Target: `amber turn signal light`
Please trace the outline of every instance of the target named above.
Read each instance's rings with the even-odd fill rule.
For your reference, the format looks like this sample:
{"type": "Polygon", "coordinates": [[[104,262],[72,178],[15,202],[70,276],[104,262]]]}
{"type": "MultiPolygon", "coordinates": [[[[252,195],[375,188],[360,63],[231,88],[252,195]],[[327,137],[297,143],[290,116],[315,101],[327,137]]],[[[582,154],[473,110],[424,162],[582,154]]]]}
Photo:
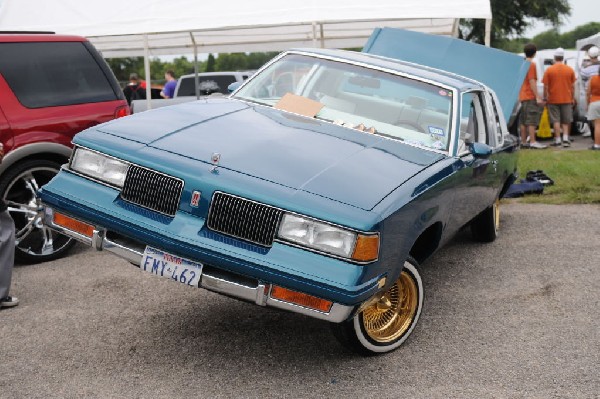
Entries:
{"type": "Polygon", "coordinates": [[[323,312],[329,312],[333,303],[329,301],[306,294],[273,285],[271,292],[271,297],[282,301],[291,303],[323,312]]]}
{"type": "Polygon", "coordinates": [[[379,246],[379,234],[371,235],[364,235],[358,234],[357,239],[354,251],[352,255],[352,259],[357,261],[364,262],[368,262],[376,260],[378,258],[379,246]]]}
{"type": "Polygon", "coordinates": [[[93,235],[94,227],[88,224],[72,218],[63,214],[55,212],[53,218],[53,222],[57,225],[78,233],[91,238],[93,235]]]}

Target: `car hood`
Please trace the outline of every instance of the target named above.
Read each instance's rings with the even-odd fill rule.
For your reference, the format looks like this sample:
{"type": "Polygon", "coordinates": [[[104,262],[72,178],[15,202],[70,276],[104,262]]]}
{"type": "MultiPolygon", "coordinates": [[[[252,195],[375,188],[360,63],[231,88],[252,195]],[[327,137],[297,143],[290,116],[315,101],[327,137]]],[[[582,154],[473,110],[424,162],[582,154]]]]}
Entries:
{"type": "Polygon", "coordinates": [[[440,154],[407,145],[397,141],[262,106],[256,106],[232,99],[198,101],[155,110],[114,121],[96,128],[102,132],[141,143],[140,151],[147,146],[203,162],[206,168],[211,168],[215,154],[219,154],[218,167],[224,168],[288,187],[318,195],[367,210],[371,209],[389,193],[407,180],[444,156],[440,154]]]}

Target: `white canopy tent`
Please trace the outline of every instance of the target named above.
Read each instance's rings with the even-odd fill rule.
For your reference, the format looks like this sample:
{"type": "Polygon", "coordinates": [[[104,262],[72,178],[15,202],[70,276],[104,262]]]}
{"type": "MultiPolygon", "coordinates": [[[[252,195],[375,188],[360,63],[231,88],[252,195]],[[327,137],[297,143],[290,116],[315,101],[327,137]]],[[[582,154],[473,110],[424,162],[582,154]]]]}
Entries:
{"type": "Polygon", "coordinates": [[[375,27],[396,27],[430,33],[457,36],[459,18],[486,19],[486,39],[488,46],[492,14],[489,0],[381,0],[371,2],[352,0],[305,0],[297,2],[270,0],[208,2],[193,0],[112,0],[92,1],[70,0],[2,0],[0,11],[0,31],[50,31],[62,34],[86,36],[106,58],[117,57],[144,56],[146,61],[146,78],[150,78],[148,56],[176,54],[223,52],[277,51],[294,47],[350,48],[363,46],[375,27]]]}
{"type": "Polygon", "coordinates": [[[600,47],[600,32],[593,35],[576,41],[576,50],[582,51],[586,51],[591,47],[593,46],[600,47]]]}
{"type": "Polygon", "coordinates": [[[144,55],[144,37],[147,37],[149,54],[156,55],[192,53],[194,48],[201,52],[235,52],[284,50],[293,47],[315,47],[337,48],[362,47],[375,27],[389,26],[438,34],[450,35],[458,33],[458,18],[492,19],[490,0],[416,0],[380,0],[376,2],[345,0],[286,2],[275,0],[204,2],[193,0],[114,0],[92,1],[70,0],[4,0],[0,9],[0,30],[45,31],[86,36],[107,57],[144,55]]]}

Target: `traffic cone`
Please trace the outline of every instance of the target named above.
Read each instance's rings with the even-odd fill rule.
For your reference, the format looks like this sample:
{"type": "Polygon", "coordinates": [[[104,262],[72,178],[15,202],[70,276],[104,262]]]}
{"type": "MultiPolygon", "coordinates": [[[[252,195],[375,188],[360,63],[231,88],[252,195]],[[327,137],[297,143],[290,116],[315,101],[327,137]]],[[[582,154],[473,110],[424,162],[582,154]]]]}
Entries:
{"type": "Polygon", "coordinates": [[[536,135],[539,138],[544,139],[551,138],[553,135],[551,126],[549,120],[548,112],[547,107],[544,107],[536,135]]]}

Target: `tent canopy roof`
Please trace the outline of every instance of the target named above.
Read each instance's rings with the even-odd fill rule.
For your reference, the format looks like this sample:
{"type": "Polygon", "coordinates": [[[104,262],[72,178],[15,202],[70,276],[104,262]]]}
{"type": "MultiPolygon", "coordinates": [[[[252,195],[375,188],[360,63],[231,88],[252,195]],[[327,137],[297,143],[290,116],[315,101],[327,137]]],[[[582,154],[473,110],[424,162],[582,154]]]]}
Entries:
{"type": "Polygon", "coordinates": [[[449,35],[456,33],[459,18],[492,19],[490,0],[430,0],[426,2],[419,0],[380,0],[374,3],[354,0],[305,0],[297,3],[271,0],[213,2],[201,2],[193,0],[129,0],[125,2],[114,0],[92,1],[70,0],[4,0],[0,13],[0,31],[47,31],[85,36],[107,57],[126,57],[144,54],[145,38],[151,55],[182,54],[193,52],[195,45],[199,52],[226,52],[277,51],[293,47],[359,48],[364,45],[375,27],[397,27],[424,32],[449,35]]]}

